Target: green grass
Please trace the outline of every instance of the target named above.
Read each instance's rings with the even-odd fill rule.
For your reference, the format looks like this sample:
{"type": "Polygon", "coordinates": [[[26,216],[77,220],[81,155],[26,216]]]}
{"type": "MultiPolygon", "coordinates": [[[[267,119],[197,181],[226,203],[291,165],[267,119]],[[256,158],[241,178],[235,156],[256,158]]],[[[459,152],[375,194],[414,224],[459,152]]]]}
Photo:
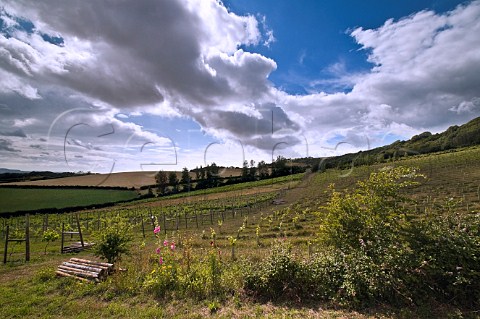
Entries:
{"type": "Polygon", "coordinates": [[[137,197],[137,193],[133,191],[123,190],[82,189],[70,189],[28,188],[24,189],[18,188],[0,188],[0,213],[51,208],[59,208],[83,206],[128,200],[133,199],[137,197]]]}

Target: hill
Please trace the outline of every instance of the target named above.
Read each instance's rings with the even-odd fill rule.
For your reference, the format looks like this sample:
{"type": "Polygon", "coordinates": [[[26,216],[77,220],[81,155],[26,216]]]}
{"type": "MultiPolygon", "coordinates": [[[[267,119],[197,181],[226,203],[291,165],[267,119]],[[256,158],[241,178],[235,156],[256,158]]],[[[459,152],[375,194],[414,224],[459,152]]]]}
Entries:
{"type": "MultiPolygon", "coordinates": [[[[59,178],[46,179],[38,180],[18,181],[2,184],[5,185],[36,186],[64,186],[71,187],[75,186],[88,187],[114,187],[139,188],[157,184],[155,183],[155,177],[156,171],[137,171],[133,172],[123,172],[107,174],[92,174],[71,176],[59,178]]],[[[241,175],[241,169],[230,168],[220,170],[219,173],[221,177],[237,176],[241,175]]],[[[178,180],[181,178],[181,172],[176,172],[178,180]]],[[[195,178],[195,172],[190,172],[190,177],[195,178]]]]}
{"type": "Polygon", "coordinates": [[[476,145],[480,145],[480,117],[478,117],[461,126],[452,126],[442,133],[433,134],[429,132],[425,132],[414,136],[409,140],[405,141],[397,141],[392,144],[365,151],[327,158],[303,158],[293,160],[297,163],[303,163],[312,167],[314,171],[318,169],[322,170],[335,167],[342,168],[346,168],[352,165],[368,165],[376,163],[382,163],[411,155],[427,154],[432,153],[451,150],[476,145]]]}
{"type": "Polygon", "coordinates": [[[11,173],[15,174],[22,173],[28,173],[27,171],[23,171],[15,169],[0,168],[0,174],[11,173]]]}

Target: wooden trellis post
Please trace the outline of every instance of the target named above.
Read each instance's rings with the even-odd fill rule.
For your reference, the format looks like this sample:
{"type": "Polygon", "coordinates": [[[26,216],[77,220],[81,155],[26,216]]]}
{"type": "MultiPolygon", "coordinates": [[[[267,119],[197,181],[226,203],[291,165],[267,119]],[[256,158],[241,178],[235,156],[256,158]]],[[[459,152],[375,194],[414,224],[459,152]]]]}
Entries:
{"type": "Polygon", "coordinates": [[[163,215],[163,219],[164,231],[165,235],[167,233],[166,222],[166,214],[164,211],[163,215]]]}
{"type": "Polygon", "coordinates": [[[23,239],[10,239],[9,236],[9,225],[6,226],[5,246],[3,263],[6,264],[7,260],[8,244],[10,242],[21,242],[25,241],[25,249],[26,247],[25,258],[26,262],[30,261],[30,243],[29,222],[29,214],[26,214],[25,229],[25,238],[23,239]]]}
{"type": "Polygon", "coordinates": [[[26,261],[28,262],[30,259],[30,234],[29,229],[30,227],[29,214],[26,214],[26,220],[25,233],[26,251],[26,261]]]}
{"type": "Polygon", "coordinates": [[[77,232],[69,231],[65,231],[65,227],[64,223],[62,223],[61,244],[61,251],[62,255],[65,252],[73,250],[80,250],[86,247],[83,240],[83,236],[81,230],[80,222],[78,214],[76,214],[76,222],[78,230],[77,232]],[[64,235],[71,235],[72,238],[74,234],[75,235],[79,235],[81,247],[74,247],[76,246],[69,247],[65,247],[64,245],[65,241],[64,237],[66,236],[64,235]]]}

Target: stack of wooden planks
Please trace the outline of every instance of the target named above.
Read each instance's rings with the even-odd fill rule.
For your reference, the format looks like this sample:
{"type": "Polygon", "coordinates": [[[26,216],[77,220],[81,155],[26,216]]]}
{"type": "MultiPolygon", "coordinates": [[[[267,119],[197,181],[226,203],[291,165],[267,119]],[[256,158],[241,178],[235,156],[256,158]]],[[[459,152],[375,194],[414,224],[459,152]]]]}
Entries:
{"type": "Polygon", "coordinates": [[[81,242],[73,242],[75,243],[71,243],[70,246],[66,246],[62,247],[62,253],[76,253],[81,251],[87,249],[91,248],[94,244],[95,243],[83,243],[83,246],[81,242]]]}
{"type": "Polygon", "coordinates": [[[72,258],[68,261],[64,262],[58,266],[56,273],[59,276],[67,277],[71,277],[82,281],[89,282],[89,281],[98,282],[102,280],[109,274],[113,271],[113,264],[101,262],[92,261],[84,259],[72,258]]]}

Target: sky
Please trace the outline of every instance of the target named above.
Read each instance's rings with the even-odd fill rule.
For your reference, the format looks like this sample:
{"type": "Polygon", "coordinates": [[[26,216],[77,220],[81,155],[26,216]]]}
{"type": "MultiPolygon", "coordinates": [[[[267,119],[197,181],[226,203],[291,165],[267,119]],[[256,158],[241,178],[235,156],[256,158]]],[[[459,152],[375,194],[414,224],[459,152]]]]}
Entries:
{"type": "Polygon", "coordinates": [[[271,162],[276,157],[325,157],[364,150],[406,139],[425,131],[440,132],[452,125],[460,125],[480,115],[480,1],[457,1],[437,0],[407,1],[225,0],[147,0],[137,1],[115,0],[96,1],[90,0],[0,0],[0,167],[23,170],[80,171],[103,172],[177,170],[215,163],[224,166],[241,166],[244,160],[271,162]]]}

